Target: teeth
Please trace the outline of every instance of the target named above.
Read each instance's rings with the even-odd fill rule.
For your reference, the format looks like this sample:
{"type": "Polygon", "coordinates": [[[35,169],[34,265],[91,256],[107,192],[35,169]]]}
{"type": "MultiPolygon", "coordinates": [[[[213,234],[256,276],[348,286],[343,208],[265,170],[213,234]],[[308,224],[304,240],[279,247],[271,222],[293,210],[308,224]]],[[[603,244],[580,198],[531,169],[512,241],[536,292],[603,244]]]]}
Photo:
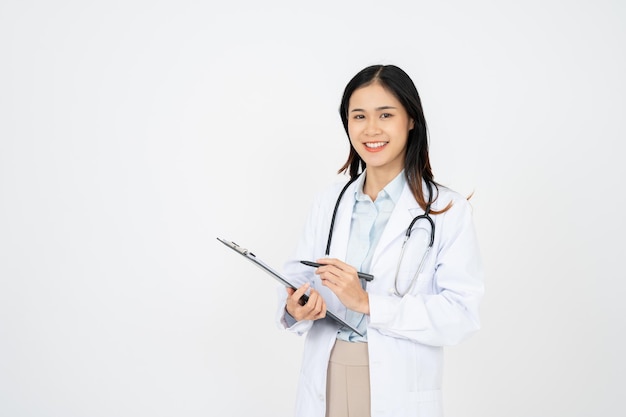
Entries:
{"type": "Polygon", "coordinates": [[[388,142],[377,142],[375,143],[365,143],[365,146],[369,148],[378,148],[383,146],[388,142]]]}

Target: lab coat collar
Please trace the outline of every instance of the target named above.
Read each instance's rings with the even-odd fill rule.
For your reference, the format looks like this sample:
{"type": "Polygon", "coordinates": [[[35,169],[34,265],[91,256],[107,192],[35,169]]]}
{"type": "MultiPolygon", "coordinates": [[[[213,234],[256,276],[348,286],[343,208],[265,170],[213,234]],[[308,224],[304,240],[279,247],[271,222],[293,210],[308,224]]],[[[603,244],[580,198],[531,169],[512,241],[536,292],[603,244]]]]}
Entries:
{"type": "MultiPolygon", "coordinates": [[[[403,235],[406,231],[406,229],[414,217],[424,213],[413,196],[408,184],[405,182],[398,201],[383,233],[375,251],[372,261],[373,267],[378,257],[399,235],[403,235]]],[[[356,191],[360,188],[362,189],[365,176],[364,171],[357,180],[349,186],[339,206],[330,251],[330,257],[346,260],[348,242],[353,209],[355,201],[356,191]]]]}
{"type": "Polygon", "coordinates": [[[419,205],[415,199],[410,189],[409,185],[405,183],[401,195],[387,224],[375,251],[372,261],[372,266],[374,265],[379,255],[399,236],[405,234],[408,227],[414,217],[425,212],[419,205]]]}

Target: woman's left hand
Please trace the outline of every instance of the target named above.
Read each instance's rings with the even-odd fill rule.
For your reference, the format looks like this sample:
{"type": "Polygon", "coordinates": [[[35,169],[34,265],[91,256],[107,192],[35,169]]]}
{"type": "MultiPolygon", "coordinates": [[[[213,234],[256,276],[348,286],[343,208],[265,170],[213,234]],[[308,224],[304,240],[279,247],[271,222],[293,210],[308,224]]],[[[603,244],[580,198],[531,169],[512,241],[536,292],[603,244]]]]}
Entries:
{"type": "Polygon", "coordinates": [[[315,261],[324,265],[317,268],[315,273],[319,275],[323,285],[330,289],[348,309],[365,314],[369,314],[369,298],[368,294],[363,288],[355,268],[335,258],[323,258],[315,261]]]}

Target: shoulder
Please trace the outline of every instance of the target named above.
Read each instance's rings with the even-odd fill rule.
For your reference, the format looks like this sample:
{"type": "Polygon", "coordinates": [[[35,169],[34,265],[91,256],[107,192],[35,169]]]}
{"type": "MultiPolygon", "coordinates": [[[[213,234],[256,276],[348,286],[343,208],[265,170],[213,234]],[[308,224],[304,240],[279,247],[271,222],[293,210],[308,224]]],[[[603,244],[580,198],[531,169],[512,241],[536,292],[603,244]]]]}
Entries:
{"type": "Polygon", "coordinates": [[[341,192],[348,183],[349,179],[339,179],[315,194],[314,199],[318,204],[326,204],[330,202],[336,202],[341,192]]]}
{"type": "Polygon", "coordinates": [[[467,199],[459,193],[452,189],[442,185],[437,186],[438,193],[437,204],[443,207],[450,202],[466,201],[467,199]]]}
{"type": "MultiPolygon", "coordinates": [[[[342,190],[347,183],[347,180],[338,180],[327,186],[312,193],[312,202],[310,203],[307,223],[310,224],[321,225],[322,229],[326,228],[326,226],[332,219],[334,210],[342,190]]],[[[349,192],[348,190],[341,200],[347,199],[349,192]]]]}
{"type": "Polygon", "coordinates": [[[437,185],[438,190],[437,199],[433,205],[434,210],[443,210],[447,205],[451,205],[450,209],[445,214],[450,215],[462,215],[465,213],[471,213],[471,206],[467,198],[456,191],[441,185],[437,185]]]}
{"type": "Polygon", "coordinates": [[[459,193],[447,187],[442,186],[438,186],[439,192],[439,197],[433,207],[435,210],[442,210],[449,204],[451,205],[448,210],[441,214],[432,217],[436,224],[443,242],[449,242],[456,241],[461,236],[467,236],[472,242],[474,239],[473,208],[467,198],[459,193]]]}

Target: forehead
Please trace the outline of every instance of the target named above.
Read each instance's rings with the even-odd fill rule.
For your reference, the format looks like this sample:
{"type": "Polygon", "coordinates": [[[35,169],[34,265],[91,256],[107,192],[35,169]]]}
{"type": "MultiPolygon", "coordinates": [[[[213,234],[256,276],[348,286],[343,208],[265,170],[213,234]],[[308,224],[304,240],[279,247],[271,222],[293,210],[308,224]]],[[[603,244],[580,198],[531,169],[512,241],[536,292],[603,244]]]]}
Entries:
{"type": "Polygon", "coordinates": [[[371,108],[376,108],[386,106],[391,106],[401,108],[403,107],[395,95],[378,83],[374,83],[356,89],[352,94],[349,101],[349,109],[358,108],[365,110],[371,108]]]}

